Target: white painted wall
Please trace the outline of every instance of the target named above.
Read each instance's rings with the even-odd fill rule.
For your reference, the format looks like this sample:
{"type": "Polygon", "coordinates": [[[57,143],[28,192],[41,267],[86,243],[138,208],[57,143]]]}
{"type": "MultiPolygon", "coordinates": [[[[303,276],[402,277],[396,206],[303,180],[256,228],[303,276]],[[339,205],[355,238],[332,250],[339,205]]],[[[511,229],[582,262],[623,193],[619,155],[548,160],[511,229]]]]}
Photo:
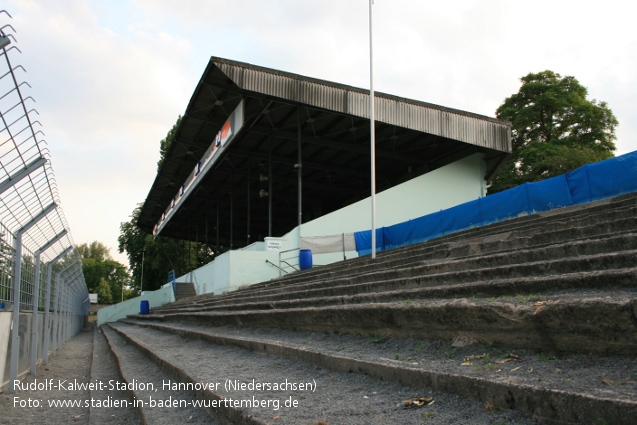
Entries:
{"type": "MultiPolygon", "coordinates": [[[[376,194],[376,227],[378,228],[399,223],[458,205],[485,196],[486,192],[486,182],[484,181],[485,165],[481,154],[476,154],[413,179],[393,188],[376,194]]],[[[371,202],[369,198],[301,225],[301,237],[357,232],[371,229],[371,202]]],[[[289,233],[289,238],[293,238],[295,231],[289,233]]]]}
{"type": "MultiPolygon", "coordinates": [[[[382,192],[376,195],[376,228],[388,226],[419,217],[486,196],[485,167],[482,154],[475,154],[382,192]]],[[[194,282],[198,294],[214,292],[216,294],[234,290],[242,286],[265,281],[279,276],[279,270],[266,263],[266,259],[278,265],[278,251],[267,251],[264,242],[257,242],[242,250],[230,251],[219,256],[213,262],[176,279],[180,282],[194,282]]],[[[371,229],[371,204],[369,198],[303,224],[280,238],[282,250],[298,249],[300,237],[332,235],[367,230],[371,229]]],[[[313,258],[314,265],[328,264],[343,259],[343,253],[321,254],[313,258]]],[[[346,253],[347,258],[358,256],[355,250],[346,253]]]]}
{"type": "Polygon", "coordinates": [[[279,273],[278,269],[265,261],[268,260],[277,265],[279,258],[277,251],[265,251],[265,245],[261,241],[259,245],[262,250],[256,251],[252,245],[241,250],[229,251],[218,256],[214,261],[187,274],[177,278],[177,282],[191,282],[195,284],[197,294],[210,293],[220,294],[226,291],[232,291],[244,285],[248,285],[278,277],[279,273]]]}
{"type": "Polygon", "coordinates": [[[157,307],[175,301],[172,284],[168,283],[161,288],[155,291],[143,291],[141,296],[135,297],[99,310],[97,316],[97,325],[100,326],[106,323],[113,322],[132,314],[140,314],[141,300],[148,300],[150,308],[157,307]]]}

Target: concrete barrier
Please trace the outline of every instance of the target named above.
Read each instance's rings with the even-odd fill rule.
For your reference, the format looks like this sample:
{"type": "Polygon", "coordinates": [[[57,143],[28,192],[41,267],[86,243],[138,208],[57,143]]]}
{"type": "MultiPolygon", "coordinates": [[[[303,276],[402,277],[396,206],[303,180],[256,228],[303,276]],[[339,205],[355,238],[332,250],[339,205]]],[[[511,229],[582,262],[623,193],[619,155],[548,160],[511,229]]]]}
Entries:
{"type": "Polygon", "coordinates": [[[142,300],[149,302],[149,307],[152,308],[164,305],[175,301],[172,284],[168,283],[158,290],[154,291],[144,291],[141,296],[137,297],[100,309],[97,315],[97,325],[100,326],[106,323],[117,321],[130,315],[140,313],[140,305],[142,300]]]}

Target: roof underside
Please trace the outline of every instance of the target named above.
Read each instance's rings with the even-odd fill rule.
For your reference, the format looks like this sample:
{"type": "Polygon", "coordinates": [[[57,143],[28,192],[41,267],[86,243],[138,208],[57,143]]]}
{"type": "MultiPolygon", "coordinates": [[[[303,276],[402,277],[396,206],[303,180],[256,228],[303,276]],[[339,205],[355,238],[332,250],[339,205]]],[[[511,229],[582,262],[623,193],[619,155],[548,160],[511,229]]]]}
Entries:
{"type": "MultiPolygon", "coordinates": [[[[300,140],[303,222],[308,221],[370,196],[371,179],[369,103],[369,92],[365,90],[213,57],[210,61],[192,97],[176,135],[142,209],[139,220],[140,227],[150,233],[234,109],[244,100],[244,126],[218,158],[209,172],[201,177],[195,190],[181,203],[161,230],[160,235],[238,248],[269,235],[269,197],[272,198],[272,236],[281,236],[298,225],[298,169],[300,140]],[[270,196],[259,196],[262,190],[269,191],[270,182],[261,178],[270,175],[272,186],[270,196]]],[[[381,191],[475,153],[484,153],[487,164],[487,180],[511,150],[510,123],[469,113],[388,95],[375,93],[376,171],[377,192],[381,191]]]]}

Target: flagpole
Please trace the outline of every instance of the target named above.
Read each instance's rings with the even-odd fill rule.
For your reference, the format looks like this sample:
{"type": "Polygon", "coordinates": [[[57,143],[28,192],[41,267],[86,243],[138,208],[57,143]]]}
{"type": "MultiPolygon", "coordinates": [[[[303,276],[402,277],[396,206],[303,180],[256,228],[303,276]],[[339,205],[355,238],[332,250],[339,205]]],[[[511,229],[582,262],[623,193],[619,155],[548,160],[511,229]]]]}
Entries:
{"type": "Polygon", "coordinates": [[[371,258],[376,259],[376,201],[375,197],[376,193],[375,162],[375,122],[373,72],[373,0],[369,0],[369,32],[370,54],[370,113],[370,145],[371,167],[371,258]]]}

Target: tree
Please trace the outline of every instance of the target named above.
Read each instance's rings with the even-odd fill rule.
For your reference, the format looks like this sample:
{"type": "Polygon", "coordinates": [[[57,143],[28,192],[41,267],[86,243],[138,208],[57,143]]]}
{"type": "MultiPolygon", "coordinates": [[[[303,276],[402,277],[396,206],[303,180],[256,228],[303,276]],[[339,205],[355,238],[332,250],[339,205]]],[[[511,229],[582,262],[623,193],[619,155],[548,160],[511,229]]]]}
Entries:
{"type": "Polygon", "coordinates": [[[77,246],[76,248],[81,258],[88,258],[105,260],[112,259],[109,248],[103,244],[97,241],[93,241],[90,245],[85,243],[77,246]]]}
{"type": "Polygon", "coordinates": [[[531,73],[521,78],[522,85],[519,92],[506,99],[496,112],[497,118],[512,122],[512,154],[502,165],[493,180],[489,193],[493,193],[513,187],[526,182],[538,181],[568,172],[585,164],[611,158],[615,149],[615,130],[618,122],[606,103],[587,99],[588,90],[572,76],[564,76],[548,70],[537,73],[531,73]]]}
{"type": "Polygon", "coordinates": [[[177,130],[182,120],[182,116],[179,114],[177,121],[169,131],[164,139],[160,140],[160,158],[157,164],[157,170],[160,170],[168,150],[174,139],[176,135],[177,130]]]}
{"type": "Polygon", "coordinates": [[[108,296],[104,293],[105,298],[98,301],[102,304],[107,304],[113,302],[119,302],[122,298],[122,291],[130,282],[130,276],[124,265],[112,259],[109,248],[96,240],[90,244],[83,244],[76,247],[81,257],[83,274],[89,293],[99,293],[100,290],[104,292],[104,288],[99,289],[104,283],[109,286],[108,296]],[[103,299],[109,299],[112,301],[107,302],[103,299]]]}
{"type": "Polygon", "coordinates": [[[178,276],[183,275],[190,271],[207,263],[212,254],[211,249],[202,244],[160,236],[155,238],[141,229],[137,223],[142,206],[140,203],[131,214],[131,221],[120,223],[119,252],[126,252],[129,259],[129,265],[132,275],[133,288],[139,289],[141,285],[142,269],[143,262],[143,290],[157,290],[165,283],[169,271],[174,270],[178,276]]]}
{"type": "Polygon", "coordinates": [[[98,304],[109,304],[113,303],[113,298],[111,292],[111,287],[109,283],[103,278],[101,278],[95,292],[97,293],[98,297],[98,304]]]}

